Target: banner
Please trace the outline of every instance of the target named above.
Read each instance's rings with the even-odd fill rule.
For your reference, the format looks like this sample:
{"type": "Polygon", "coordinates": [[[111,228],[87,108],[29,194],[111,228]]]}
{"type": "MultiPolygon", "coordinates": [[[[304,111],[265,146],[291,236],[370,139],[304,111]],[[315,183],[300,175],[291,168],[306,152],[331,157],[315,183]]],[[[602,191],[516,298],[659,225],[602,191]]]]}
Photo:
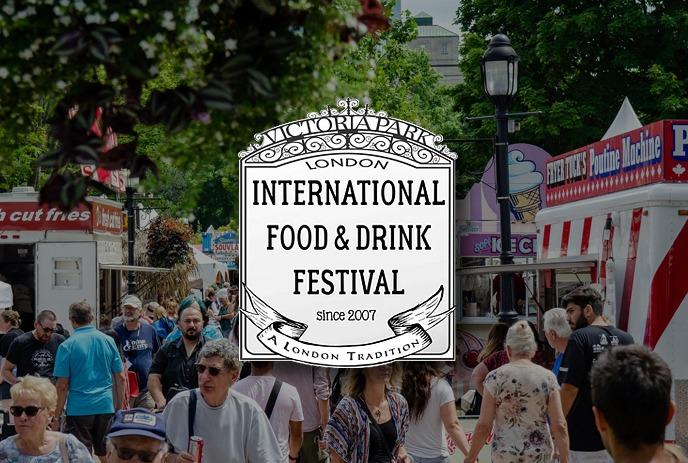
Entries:
{"type": "Polygon", "coordinates": [[[549,206],[557,205],[659,182],[673,182],[682,183],[688,181],[688,120],[663,120],[642,127],[577,149],[552,158],[546,165],[546,201],[549,206]]]}
{"type": "Polygon", "coordinates": [[[257,142],[241,153],[241,259],[242,299],[241,354],[243,359],[289,359],[322,366],[368,366],[400,359],[452,360],[454,356],[454,190],[454,162],[457,156],[440,143],[443,138],[411,123],[389,117],[386,113],[358,107],[356,99],[339,100],[339,109],[327,108],[304,119],[287,123],[256,135],[257,142]]]}

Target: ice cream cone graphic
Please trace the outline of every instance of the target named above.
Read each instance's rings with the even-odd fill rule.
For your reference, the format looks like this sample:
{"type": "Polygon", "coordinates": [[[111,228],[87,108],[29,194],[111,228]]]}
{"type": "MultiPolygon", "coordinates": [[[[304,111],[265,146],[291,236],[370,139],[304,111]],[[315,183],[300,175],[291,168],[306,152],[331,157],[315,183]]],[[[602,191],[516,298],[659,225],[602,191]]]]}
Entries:
{"type": "Polygon", "coordinates": [[[524,160],[524,154],[520,151],[514,150],[509,152],[509,195],[511,210],[516,219],[523,222],[529,222],[534,221],[536,213],[541,209],[541,201],[540,186],[544,179],[543,175],[536,170],[536,165],[532,161],[524,160]]]}

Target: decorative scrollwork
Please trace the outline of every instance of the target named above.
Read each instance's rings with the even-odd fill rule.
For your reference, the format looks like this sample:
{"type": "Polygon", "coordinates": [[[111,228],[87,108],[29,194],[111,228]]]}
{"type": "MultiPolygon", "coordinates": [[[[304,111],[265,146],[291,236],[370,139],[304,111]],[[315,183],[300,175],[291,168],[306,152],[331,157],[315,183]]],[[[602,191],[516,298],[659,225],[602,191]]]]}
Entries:
{"type": "Polygon", "coordinates": [[[240,157],[248,162],[275,162],[284,157],[289,157],[329,150],[339,150],[354,149],[386,152],[407,158],[423,164],[443,162],[443,160],[456,159],[457,155],[440,143],[444,140],[442,136],[430,133],[411,123],[391,118],[383,111],[376,112],[366,104],[361,108],[357,99],[347,98],[338,100],[336,108],[327,106],[319,112],[308,113],[307,119],[292,122],[272,129],[255,135],[255,142],[239,153],[240,157]],[[389,130],[390,121],[404,122],[403,127],[411,126],[416,127],[417,131],[408,131],[417,134],[422,133],[422,136],[406,137],[405,131],[394,132],[389,130]],[[387,127],[384,131],[375,129],[380,122],[368,119],[366,129],[357,132],[354,126],[360,126],[360,116],[375,119],[386,119],[380,127],[387,127]],[[340,134],[334,128],[347,127],[346,131],[340,134]],[[350,119],[342,122],[342,116],[350,119]],[[330,119],[323,123],[318,119],[330,119]],[[336,123],[332,118],[337,115],[336,123]],[[293,130],[292,124],[297,128],[293,130]]]}

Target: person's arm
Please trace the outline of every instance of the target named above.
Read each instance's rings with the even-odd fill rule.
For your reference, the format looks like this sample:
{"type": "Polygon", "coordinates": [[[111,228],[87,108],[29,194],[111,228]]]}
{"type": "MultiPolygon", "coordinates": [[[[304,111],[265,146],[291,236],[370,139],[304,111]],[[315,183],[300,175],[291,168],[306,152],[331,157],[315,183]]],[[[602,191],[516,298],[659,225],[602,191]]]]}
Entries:
{"type": "Polygon", "coordinates": [[[331,450],[330,453],[330,459],[331,463],[347,463],[333,450],[331,450]]]}
{"type": "Polygon", "coordinates": [[[59,377],[56,384],[57,394],[57,403],[55,411],[55,419],[58,420],[58,424],[62,416],[68,393],[69,385],[69,378],[65,377],[59,377]]]}
{"type": "Polygon", "coordinates": [[[469,449],[469,445],[464,431],[461,425],[457,415],[455,403],[453,401],[443,404],[440,408],[440,415],[444,426],[447,432],[464,456],[468,455],[469,449]]]}
{"type": "Polygon", "coordinates": [[[168,453],[162,463],[193,463],[196,461],[192,455],[186,452],[182,452],[181,454],[168,453]]]}
{"type": "Polygon", "coordinates": [[[562,408],[562,404],[559,391],[554,391],[549,396],[548,410],[547,411],[551,431],[554,439],[554,443],[557,449],[559,463],[568,463],[569,459],[569,442],[566,419],[562,408]]]}
{"type": "Polygon", "coordinates": [[[480,417],[475,427],[472,441],[470,449],[463,463],[474,463],[477,459],[478,454],[484,445],[489,434],[492,428],[494,418],[496,410],[496,402],[494,396],[486,389],[484,392],[480,413],[480,417]]]}
{"type": "Polygon", "coordinates": [[[161,409],[165,407],[167,402],[163,392],[163,383],[162,385],[164,371],[166,370],[168,362],[167,350],[169,349],[169,344],[159,349],[155,355],[150,369],[147,384],[147,386],[155,402],[156,408],[161,409]]]}
{"type": "Polygon", "coordinates": [[[489,371],[487,367],[484,362],[481,362],[473,369],[471,377],[471,384],[473,384],[477,392],[482,396],[484,387],[483,383],[489,371]]]}
{"type": "Polygon", "coordinates": [[[312,367],[313,382],[314,392],[317,400],[319,413],[320,413],[320,425],[322,430],[324,430],[329,420],[329,399],[331,392],[329,377],[327,369],[320,367],[312,367]]]}
{"type": "Polygon", "coordinates": [[[401,446],[399,449],[396,461],[398,463],[411,463],[412,461],[404,446],[401,446]]]}
{"type": "Polygon", "coordinates": [[[17,366],[6,358],[4,358],[2,362],[2,378],[6,381],[11,385],[15,384],[18,380],[13,373],[13,369],[17,366]]]}
{"type": "Polygon", "coordinates": [[[298,458],[299,453],[303,442],[302,421],[293,421],[289,420],[289,456],[291,461],[295,461],[294,457],[298,458]]]}
{"type": "Polygon", "coordinates": [[[161,409],[165,407],[166,403],[166,399],[163,394],[162,379],[162,375],[153,373],[148,376],[147,386],[154,400],[156,408],[161,409]]]}
{"type": "Polygon", "coordinates": [[[126,395],[125,391],[126,383],[126,371],[121,371],[117,373],[114,373],[114,377],[116,385],[116,389],[117,401],[114,405],[116,411],[124,408],[125,406],[126,395]]]}
{"type": "Polygon", "coordinates": [[[561,386],[560,395],[560,401],[564,416],[568,416],[569,413],[576,399],[579,389],[571,384],[565,383],[561,386]]]}

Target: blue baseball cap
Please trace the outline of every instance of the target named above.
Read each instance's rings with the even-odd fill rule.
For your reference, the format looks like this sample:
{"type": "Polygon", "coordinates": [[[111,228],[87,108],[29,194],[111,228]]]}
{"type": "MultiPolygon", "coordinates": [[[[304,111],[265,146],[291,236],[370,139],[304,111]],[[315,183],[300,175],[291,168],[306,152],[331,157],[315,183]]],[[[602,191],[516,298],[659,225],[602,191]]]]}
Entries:
{"type": "Polygon", "coordinates": [[[142,436],[152,438],[161,441],[166,441],[165,421],[162,414],[155,414],[144,408],[136,408],[127,410],[119,410],[116,414],[107,437],[136,436],[142,436]]]}

